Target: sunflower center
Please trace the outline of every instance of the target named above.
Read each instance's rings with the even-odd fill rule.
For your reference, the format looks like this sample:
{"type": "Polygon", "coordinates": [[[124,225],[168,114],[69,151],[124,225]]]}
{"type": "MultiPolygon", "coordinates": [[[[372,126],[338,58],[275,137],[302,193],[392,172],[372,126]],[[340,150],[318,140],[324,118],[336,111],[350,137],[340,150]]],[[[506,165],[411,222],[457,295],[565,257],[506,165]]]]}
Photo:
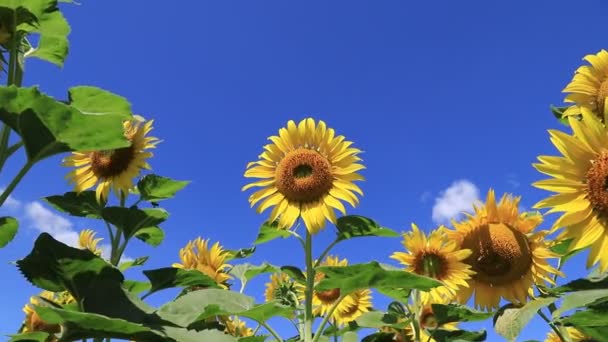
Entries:
{"type": "Polygon", "coordinates": [[[601,118],[603,118],[604,109],[606,97],[608,97],[608,79],[601,83],[600,87],[599,87],[596,100],[597,102],[598,113],[601,118]]]}
{"type": "Polygon", "coordinates": [[[602,216],[608,216],[608,152],[604,151],[599,154],[598,158],[594,160],[592,166],[587,172],[586,176],[587,186],[587,197],[595,210],[602,216]]]}
{"type": "Polygon", "coordinates": [[[446,268],[447,262],[443,257],[433,253],[425,252],[419,255],[414,265],[414,272],[418,274],[424,275],[436,279],[442,279],[446,272],[446,268]]]}
{"type": "Polygon", "coordinates": [[[463,239],[462,248],[470,249],[472,253],[465,261],[477,273],[474,277],[475,280],[494,286],[504,285],[520,279],[529,271],[532,261],[532,254],[526,236],[522,233],[502,223],[491,223],[482,226],[468,235],[463,239]]]}
{"type": "Polygon", "coordinates": [[[329,192],[333,185],[333,176],[330,162],[318,152],[304,148],[299,148],[288,153],[279,163],[276,169],[276,188],[289,200],[299,202],[311,202],[319,200],[322,196],[329,192]]]}
{"type": "Polygon", "coordinates": [[[340,297],[340,289],[338,288],[334,288],[336,289],[332,289],[324,291],[317,292],[317,296],[322,302],[327,303],[332,303],[340,297]]]}
{"type": "Polygon", "coordinates": [[[96,151],[90,153],[91,167],[92,171],[97,177],[105,179],[111,178],[119,175],[128,169],[135,156],[135,151],[133,147],[126,147],[114,150],[96,151]]]}

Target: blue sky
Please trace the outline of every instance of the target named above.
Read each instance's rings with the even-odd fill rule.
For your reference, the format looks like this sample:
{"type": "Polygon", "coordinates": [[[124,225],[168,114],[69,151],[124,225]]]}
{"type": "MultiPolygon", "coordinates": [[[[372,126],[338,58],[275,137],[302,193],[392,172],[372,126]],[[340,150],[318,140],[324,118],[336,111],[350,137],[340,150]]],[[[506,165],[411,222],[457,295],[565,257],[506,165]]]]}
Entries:
{"type": "MultiPolygon", "coordinates": [[[[156,249],[134,241],[127,251],[128,256],[152,256],[145,269],[167,266],[178,260],[178,250],[189,240],[200,236],[220,242],[229,249],[249,247],[265,217],[255,214],[247,202],[248,193],[242,193],[245,165],[256,158],[269,135],[274,135],[289,119],[300,120],[308,116],[321,119],[364,150],[365,176],[361,205],[348,213],[368,216],[397,231],[407,230],[413,221],[426,230],[436,227],[436,220],[469,207],[470,200],[485,195],[489,187],[523,196],[522,205],[527,208],[548,194],[529,185],[543,177],[530,166],[538,154],[554,154],[546,129],[563,127],[549,113],[549,104],[559,104],[563,97],[560,93],[585,54],[598,52],[605,40],[605,4],[564,1],[457,2],[449,1],[298,1],[192,1],[169,5],[165,2],[107,0],[100,2],[82,0],[82,5],[63,7],[73,29],[70,56],[63,70],[37,61],[28,61],[25,82],[63,99],[69,87],[82,84],[100,86],[127,97],[137,113],[156,120],[154,135],[164,140],[151,163],[156,173],[193,182],[165,207],[172,215],[164,225],[167,240],[156,249]],[[452,206],[436,205],[451,193],[452,206]]],[[[1,209],[20,218],[22,226],[14,242],[0,251],[3,297],[1,334],[16,331],[22,319],[21,307],[35,291],[9,262],[25,256],[41,229],[65,233],[91,227],[104,234],[99,223],[51,216],[35,202],[41,197],[70,191],[63,175],[67,172],[57,156],[36,166],[14,193],[15,206],[1,209]]],[[[395,264],[387,256],[401,248],[400,240],[376,238],[344,242],[334,250],[354,263],[374,259],[395,264]]],[[[303,265],[297,242],[286,240],[261,245],[249,262],[303,265]]],[[[535,320],[520,339],[542,339],[549,328],[535,320]]],[[[315,237],[317,255],[334,236],[331,227],[315,237]]],[[[571,278],[584,275],[577,257],[564,268],[571,278]]],[[[261,300],[265,275],[250,285],[247,292],[261,300]]],[[[19,165],[16,159],[0,177],[0,184],[7,185],[19,165]]],[[[150,303],[157,305],[170,299],[171,293],[151,296],[150,303]]],[[[295,334],[287,325],[276,322],[286,338],[295,334]]],[[[498,340],[487,322],[488,340],[498,340]]],[[[376,297],[375,301],[381,309],[387,300],[376,297]]],[[[139,269],[128,275],[139,279],[139,269]]]]}

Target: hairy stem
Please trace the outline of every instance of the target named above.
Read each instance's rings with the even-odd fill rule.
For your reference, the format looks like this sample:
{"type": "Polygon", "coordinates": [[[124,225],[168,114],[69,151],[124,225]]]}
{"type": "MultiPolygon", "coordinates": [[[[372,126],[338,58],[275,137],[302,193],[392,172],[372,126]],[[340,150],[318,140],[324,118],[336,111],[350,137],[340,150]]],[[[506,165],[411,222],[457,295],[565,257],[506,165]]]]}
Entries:
{"type": "Polygon", "coordinates": [[[29,161],[20,169],[20,170],[13,180],[11,182],[0,196],[0,207],[3,205],[6,200],[10,195],[18,184],[23,178],[28,171],[30,170],[34,163],[29,161]]]}
{"type": "Polygon", "coordinates": [[[305,321],[304,342],[312,342],[312,327],[314,319],[312,312],[312,301],[314,282],[315,272],[313,264],[312,251],[312,237],[308,230],[306,232],[305,251],[306,273],[305,307],[305,321]]]}
{"type": "Polygon", "coordinates": [[[277,332],[265,322],[258,322],[279,342],[283,342],[283,340],[277,332]]]}
{"type": "Polygon", "coordinates": [[[536,311],[540,317],[547,323],[560,339],[563,342],[570,342],[570,339],[565,338],[564,336],[558,327],[540,310],[536,311]]]}
{"type": "Polygon", "coordinates": [[[344,299],[345,295],[341,295],[332,305],[324,317],[316,331],[314,335],[313,342],[317,342],[322,335],[322,332],[325,326],[342,300],[344,299]]]}

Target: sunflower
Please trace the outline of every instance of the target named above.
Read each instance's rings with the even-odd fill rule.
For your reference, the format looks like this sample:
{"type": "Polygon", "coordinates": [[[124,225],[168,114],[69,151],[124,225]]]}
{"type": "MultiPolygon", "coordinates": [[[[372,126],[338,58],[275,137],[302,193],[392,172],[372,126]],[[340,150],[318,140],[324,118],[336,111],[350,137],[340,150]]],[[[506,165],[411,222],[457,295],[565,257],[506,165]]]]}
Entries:
{"type": "Polygon", "coordinates": [[[298,218],[302,217],[309,232],[313,234],[324,228],[327,220],[336,224],[335,208],[345,214],[345,208],[341,200],[355,207],[359,201],[355,193],[363,194],[360,188],[352,182],[364,179],[356,172],[365,168],[357,162],[362,161],[357,155],[362,151],[351,147],[352,142],[346,141],[344,136],[336,136],[333,128],[327,128],[323,120],[316,123],[310,117],[297,124],[293,121],[289,121],[286,128],[280,128],[278,136],[270,136],[271,143],[265,146],[259,160],[248,164],[245,177],[262,179],[244,186],[242,191],[255,187],[262,187],[248,198],[251,206],[260,203],[257,209],[258,213],[275,206],[270,215],[270,221],[278,220],[279,227],[286,229],[292,227],[298,218]]]}
{"type": "Polygon", "coordinates": [[[157,138],[146,136],[152,129],[153,120],[144,123],[142,119],[137,118],[130,121],[125,121],[123,125],[125,137],[131,142],[131,146],[113,150],[82,152],[74,152],[64,160],[63,166],[77,167],[66,176],[75,185],[75,192],[82,192],[96,185],[96,197],[99,202],[107,200],[110,189],[113,189],[118,197],[120,192],[125,195],[133,186],[133,179],[137,177],[142,169],[151,169],[146,160],[154,155],[146,149],[155,148],[159,142],[157,138]]]}
{"type": "Polygon", "coordinates": [[[225,288],[227,280],[233,278],[225,271],[231,266],[225,262],[232,255],[227,251],[217,242],[209,249],[209,240],[204,240],[199,237],[197,239],[188,242],[186,246],[179,251],[180,258],[182,263],[174,263],[172,266],[177,268],[194,269],[199,271],[215,280],[217,284],[225,288]]]}
{"type": "Polygon", "coordinates": [[[406,266],[406,270],[441,281],[444,285],[432,289],[428,292],[421,292],[421,299],[423,303],[446,303],[453,299],[460,287],[468,287],[468,281],[474,273],[469,266],[462,262],[473,253],[467,249],[460,249],[454,241],[450,241],[445,234],[443,226],[426,236],[416,225],[412,223],[412,232],[403,235],[403,245],[408,252],[395,252],[390,256],[406,266]]]}
{"type": "Polygon", "coordinates": [[[48,291],[42,291],[39,295],[30,297],[30,302],[24,306],[23,311],[26,315],[25,320],[21,329],[21,333],[33,332],[37,332],[37,331],[49,333],[50,335],[47,341],[55,341],[58,339],[53,335],[60,333],[61,329],[61,326],[57,324],[48,324],[41,319],[34,309],[34,306],[44,305],[45,303],[40,297],[50,301],[55,301],[55,293],[48,291]]]}
{"type": "Polygon", "coordinates": [[[475,306],[487,309],[498,308],[501,297],[513,303],[524,303],[532,293],[532,286],[546,281],[553,284],[552,275],[563,275],[547,262],[547,258],[557,258],[556,254],[550,251],[548,243],[545,239],[547,231],[532,232],[542,221],[542,215],[519,214],[519,199],[505,194],[497,205],[494,190],[489,190],[485,204],[474,206],[475,213],[461,222],[452,222],[456,231],[447,231],[448,237],[458,243],[461,248],[471,249],[472,253],[464,262],[470,265],[475,274],[469,282],[470,287],[462,288],[457,294],[458,301],[464,305],[475,291],[475,306]]]}
{"type": "Polygon", "coordinates": [[[98,256],[101,256],[102,250],[98,247],[98,243],[104,239],[100,238],[95,238],[96,234],[93,230],[87,229],[80,232],[79,237],[78,243],[80,248],[89,250],[98,256]]]}
{"type": "MultiPolygon", "coordinates": [[[[566,331],[570,338],[570,342],[592,342],[596,341],[596,340],[588,336],[576,329],[572,327],[564,327],[566,331]]],[[[562,342],[561,338],[553,331],[550,331],[547,336],[544,342],[562,342]]]]}
{"type": "Polygon", "coordinates": [[[225,326],[225,333],[235,337],[245,337],[254,336],[253,329],[246,327],[245,322],[241,321],[238,317],[234,316],[233,318],[227,317],[222,317],[222,322],[225,326]]]}
{"type": "Polygon", "coordinates": [[[533,184],[535,187],[558,193],[537,203],[534,208],[551,208],[547,213],[560,212],[564,213],[554,222],[553,231],[561,227],[566,228],[558,235],[557,240],[573,239],[569,246],[569,251],[581,249],[591,246],[591,251],[587,260],[587,269],[599,262],[601,272],[608,271],[608,201],[608,191],[605,186],[608,175],[608,129],[588,109],[582,108],[583,120],[568,118],[573,131],[573,136],[559,131],[550,130],[551,140],[564,157],[546,156],[539,156],[540,163],[533,164],[537,170],[554,178],[539,181],[533,184]]]}
{"type": "Polygon", "coordinates": [[[301,296],[301,289],[295,281],[285,273],[281,272],[279,273],[275,273],[270,275],[270,282],[266,283],[265,300],[268,302],[276,300],[280,302],[281,304],[294,307],[298,305],[299,299],[301,296]]]}
{"type": "MultiPolygon", "coordinates": [[[[431,334],[435,329],[450,330],[457,330],[457,322],[446,323],[439,326],[434,315],[431,304],[428,304],[423,306],[419,314],[418,320],[420,329],[420,336],[419,341],[424,342],[436,342],[436,340],[432,338],[431,334]]],[[[415,333],[410,323],[406,328],[400,330],[392,327],[384,327],[379,330],[382,332],[393,334],[393,340],[401,342],[415,342],[415,333]]]]}
{"type": "MultiPolygon", "coordinates": [[[[339,326],[344,325],[356,319],[364,313],[369,311],[372,307],[371,298],[371,291],[368,289],[360,289],[346,295],[340,302],[332,314],[330,322],[339,326]]],[[[313,314],[319,316],[324,316],[328,314],[330,309],[341,296],[340,289],[337,288],[324,291],[314,291],[312,300],[313,310],[313,314]]],[[[347,266],[349,262],[345,259],[339,260],[339,257],[327,256],[325,260],[320,263],[320,266],[347,266]]],[[[321,272],[316,272],[315,277],[315,284],[321,281],[326,276],[321,272]]]]}
{"type": "Polygon", "coordinates": [[[602,118],[608,114],[608,109],[605,105],[605,101],[608,96],[608,52],[602,49],[599,53],[585,56],[584,59],[591,65],[583,65],[577,69],[572,80],[562,92],[568,93],[564,102],[576,104],[567,109],[564,115],[569,115],[580,114],[581,108],[586,108],[592,111],[597,117],[602,118]]]}

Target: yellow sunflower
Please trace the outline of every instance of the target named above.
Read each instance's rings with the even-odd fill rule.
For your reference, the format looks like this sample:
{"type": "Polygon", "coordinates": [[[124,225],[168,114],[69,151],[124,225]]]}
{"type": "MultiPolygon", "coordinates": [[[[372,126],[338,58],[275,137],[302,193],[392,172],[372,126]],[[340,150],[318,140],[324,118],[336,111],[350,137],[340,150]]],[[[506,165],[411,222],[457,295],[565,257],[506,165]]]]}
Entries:
{"type": "Polygon", "coordinates": [[[469,286],[467,282],[474,273],[466,263],[462,262],[473,253],[467,249],[460,249],[455,241],[450,241],[444,232],[445,228],[443,226],[426,236],[416,225],[412,223],[412,232],[403,235],[403,245],[408,252],[395,252],[390,256],[406,266],[407,271],[433,278],[443,282],[444,286],[440,286],[432,289],[428,292],[421,292],[421,299],[423,303],[447,303],[452,300],[460,288],[469,286]]]}
{"type": "MultiPolygon", "coordinates": [[[[565,327],[565,329],[570,338],[570,342],[592,342],[596,340],[588,336],[576,329],[572,327],[565,327]]],[[[563,342],[560,338],[554,331],[550,331],[547,336],[544,342],[563,342]]]]}
{"type": "Polygon", "coordinates": [[[53,335],[61,332],[61,326],[57,324],[49,324],[43,321],[35,311],[33,307],[43,305],[46,303],[38,297],[41,297],[51,301],[55,301],[55,293],[48,291],[43,291],[37,296],[30,297],[30,302],[24,306],[23,310],[26,316],[22,328],[20,332],[23,333],[40,331],[49,333],[51,335],[47,341],[54,341],[58,339],[53,335]]]}
{"type": "Polygon", "coordinates": [[[242,191],[255,187],[262,187],[248,198],[251,206],[260,203],[257,209],[258,213],[275,206],[270,215],[270,221],[278,220],[279,226],[284,229],[292,227],[298,218],[302,217],[306,227],[312,235],[325,227],[326,219],[333,223],[337,222],[334,208],[345,214],[345,208],[341,200],[355,207],[359,201],[355,193],[363,194],[360,188],[352,182],[364,179],[356,172],[365,168],[357,162],[362,161],[357,155],[362,151],[351,147],[352,142],[346,141],[344,136],[336,136],[333,128],[327,128],[323,120],[316,123],[310,117],[297,124],[293,121],[289,121],[286,128],[280,128],[278,136],[270,136],[271,143],[265,146],[259,160],[248,164],[245,177],[262,179],[244,186],[242,191]]]}
{"type": "MultiPolygon", "coordinates": [[[[360,317],[363,313],[368,312],[372,308],[371,295],[371,290],[367,289],[361,289],[353,292],[345,296],[335,309],[329,321],[336,325],[341,326],[360,317]]],[[[312,300],[313,310],[313,314],[317,316],[324,316],[328,314],[330,309],[341,296],[340,289],[332,289],[324,291],[314,291],[312,300]]],[[[320,263],[320,266],[347,266],[349,262],[345,259],[339,260],[339,257],[327,256],[325,260],[320,263]]],[[[326,276],[321,272],[316,272],[315,277],[315,284],[321,281],[326,276]]]]}
{"type": "Polygon", "coordinates": [[[270,282],[266,283],[265,296],[265,300],[268,302],[275,300],[280,302],[281,304],[296,307],[300,301],[298,300],[301,296],[301,287],[293,279],[283,272],[279,273],[275,273],[270,275],[270,282]]]}
{"type": "Polygon", "coordinates": [[[98,256],[101,256],[102,250],[98,247],[98,243],[104,239],[100,238],[95,238],[96,234],[93,230],[86,229],[81,231],[79,235],[79,239],[78,243],[80,248],[87,249],[92,252],[98,256]]]}
{"type": "Polygon", "coordinates": [[[588,109],[582,108],[583,120],[568,118],[573,131],[573,136],[559,131],[550,130],[551,140],[564,157],[546,156],[541,156],[537,159],[541,162],[533,165],[537,170],[554,178],[534,182],[535,187],[558,193],[537,203],[534,208],[551,208],[548,213],[559,212],[564,213],[554,222],[553,229],[565,228],[556,239],[573,239],[569,246],[569,251],[585,248],[591,245],[591,251],[587,260],[587,269],[599,262],[601,272],[608,271],[608,192],[606,188],[606,179],[608,175],[608,129],[588,109]]]}
{"type": "MultiPolygon", "coordinates": [[[[446,323],[439,326],[434,314],[430,303],[422,307],[418,320],[420,329],[420,336],[419,341],[424,342],[436,342],[436,340],[432,338],[431,334],[433,330],[437,329],[448,330],[457,330],[457,322],[446,323]]],[[[380,331],[393,334],[393,340],[401,342],[415,342],[415,333],[410,323],[405,329],[399,330],[392,327],[384,327],[380,329],[380,331]]]]}
{"type": "Polygon", "coordinates": [[[232,278],[226,271],[231,266],[225,262],[231,256],[229,252],[223,249],[217,241],[209,250],[209,240],[204,240],[198,236],[197,240],[189,241],[187,245],[179,251],[181,263],[174,263],[172,266],[177,268],[194,269],[203,273],[215,280],[215,282],[226,289],[226,281],[232,278]]]}
{"type": "Polygon", "coordinates": [[[225,326],[225,333],[235,337],[244,337],[253,336],[253,329],[246,327],[245,322],[241,321],[238,317],[234,316],[233,318],[227,317],[222,317],[222,321],[225,326]]]}
{"type": "Polygon", "coordinates": [[[110,189],[113,189],[118,197],[120,192],[126,195],[133,186],[133,179],[137,177],[142,169],[151,169],[146,160],[154,155],[148,149],[155,148],[159,142],[157,138],[146,136],[152,129],[153,119],[145,123],[137,119],[123,123],[125,137],[131,142],[131,146],[114,150],[83,152],[74,152],[64,160],[63,166],[77,167],[66,176],[75,186],[75,192],[82,192],[96,185],[96,196],[98,201],[107,200],[110,189]]]}
{"type": "Polygon", "coordinates": [[[494,190],[489,190],[485,205],[474,206],[475,213],[461,222],[452,222],[456,231],[447,231],[448,237],[458,243],[460,248],[470,249],[472,253],[464,262],[470,265],[475,273],[469,281],[470,287],[460,289],[457,295],[458,302],[465,304],[475,291],[475,306],[487,309],[498,308],[501,297],[513,303],[525,303],[528,297],[532,296],[532,286],[546,281],[553,284],[552,276],[561,273],[547,262],[547,258],[557,258],[556,254],[550,251],[548,243],[545,239],[547,231],[532,232],[542,221],[542,215],[519,214],[519,199],[505,194],[497,205],[494,190]]]}
{"type": "Polygon", "coordinates": [[[592,111],[597,117],[602,118],[608,114],[607,108],[605,105],[605,101],[608,96],[608,52],[602,49],[599,53],[585,56],[584,59],[591,65],[584,65],[578,68],[572,80],[562,92],[568,93],[564,101],[568,103],[575,103],[572,107],[568,108],[564,114],[566,116],[580,113],[582,107],[586,108],[592,111]]]}

